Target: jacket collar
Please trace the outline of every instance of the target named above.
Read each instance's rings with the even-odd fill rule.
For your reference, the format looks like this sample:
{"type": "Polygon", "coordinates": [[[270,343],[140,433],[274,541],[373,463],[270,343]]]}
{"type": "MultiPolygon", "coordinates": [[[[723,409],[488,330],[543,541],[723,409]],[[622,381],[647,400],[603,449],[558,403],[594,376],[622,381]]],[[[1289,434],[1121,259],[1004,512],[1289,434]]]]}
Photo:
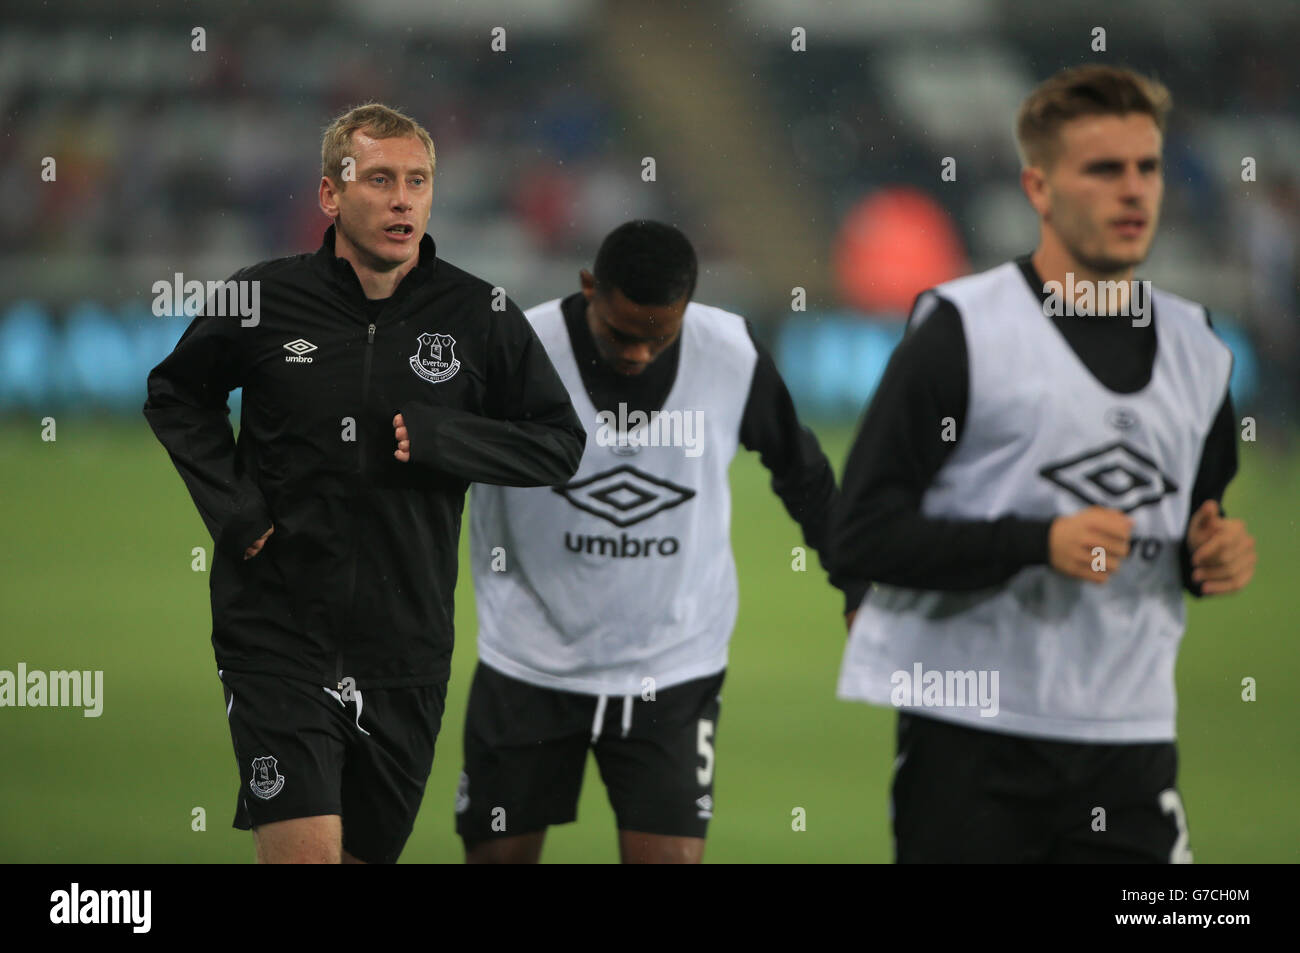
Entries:
{"type": "MultiPolygon", "coordinates": [[[[350,262],[336,255],[335,250],[336,227],[332,224],[324,232],[321,246],[313,256],[313,263],[321,273],[347,285],[354,285],[359,291],[360,283],[350,262]]],[[[434,272],[436,260],[436,245],[432,237],[426,233],[420,240],[418,262],[399,284],[399,288],[405,285],[422,281],[434,272]],[[410,282],[412,275],[417,276],[417,282],[410,282]]]]}

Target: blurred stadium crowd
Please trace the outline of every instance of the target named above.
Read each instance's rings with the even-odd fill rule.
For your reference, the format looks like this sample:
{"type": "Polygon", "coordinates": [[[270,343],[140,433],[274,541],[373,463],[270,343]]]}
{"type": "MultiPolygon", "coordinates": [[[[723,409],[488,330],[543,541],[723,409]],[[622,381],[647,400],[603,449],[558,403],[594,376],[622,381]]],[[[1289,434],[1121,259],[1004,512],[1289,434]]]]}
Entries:
{"type": "Polygon", "coordinates": [[[571,290],[607,230],[635,216],[673,220],[695,241],[704,265],[699,298],[746,314],[777,349],[802,410],[816,414],[854,415],[866,399],[900,331],[907,288],[890,296],[861,293],[937,252],[923,241],[853,250],[863,201],[892,188],[918,189],[950,222],[966,270],[977,270],[1033,249],[1034,218],[1019,191],[1011,119],[1028,88],[1062,65],[1106,57],[1156,75],[1172,89],[1176,103],[1166,141],[1166,194],[1162,225],[1144,278],[1208,305],[1238,358],[1233,390],[1245,408],[1292,423],[1300,371],[1300,166],[1300,65],[1287,41],[1300,33],[1300,7],[1287,3],[1184,2],[1176,19],[1105,0],[1075,15],[1016,0],[804,5],[794,0],[691,4],[690,11],[610,0],[444,4],[374,0],[264,5],[233,17],[224,4],[198,2],[183,10],[126,0],[100,12],[60,1],[7,15],[0,41],[0,97],[7,120],[0,161],[0,410],[93,406],[135,412],[143,399],[144,376],[188,322],[150,314],[151,285],[174,274],[214,281],[251,262],[315,249],[327,222],[316,205],[320,131],[348,106],[373,99],[403,109],[428,127],[439,150],[431,231],[443,256],[502,285],[523,308],[571,290]],[[808,289],[807,311],[791,311],[793,286],[808,289]],[[807,29],[806,52],[791,50],[793,26],[807,29]],[[956,159],[956,181],[940,181],[943,158],[956,159]],[[1098,25],[1106,29],[1107,52],[1090,52],[1098,25]],[[56,180],[41,180],[43,158],[56,159],[56,180]],[[646,155],[656,158],[656,181],[641,179],[646,155]],[[1254,158],[1257,181],[1242,181],[1244,158],[1254,158]],[[203,25],[205,50],[194,51],[193,27],[203,25]],[[504,27],[505,51],[490,48],[497,26],[504,27]]]}

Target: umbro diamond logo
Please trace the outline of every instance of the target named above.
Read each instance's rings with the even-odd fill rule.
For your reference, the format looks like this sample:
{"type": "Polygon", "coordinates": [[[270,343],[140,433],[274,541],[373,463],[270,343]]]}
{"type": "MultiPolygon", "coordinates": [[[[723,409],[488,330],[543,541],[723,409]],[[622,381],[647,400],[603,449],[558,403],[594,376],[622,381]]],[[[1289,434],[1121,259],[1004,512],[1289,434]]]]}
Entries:
{"type": "Polygon", "coordinates": [[[290,354],[285,357],[286,362],[299,363],[311,363],[313,359],[307,355],[316,350],[317,346],[312,344],[304,339],[300,338],[282,345],[290,354]]]}
{"type": "Polygon", "coordinates": [[[698,817],[702,819],[708,819],[712,817],[713,809],[713,801],[710,795],[706,794],[695,800],[695,803],[698,809],[698,817]]]}
{"type": "Polygon", "coordinates": [[[469,777],[463,770],[461,773],[455,798],[455,813],[460,814],[468,810],[470,804],[469,789],[469,777]]]}
{"type": "Polygon", "coordinates": [[[621,528],[636,524],[660,512],[680,505],[693,497],[696,491],[653,476],[640,470],[629,464],[624,464],[582,480],[552,488],[574,506],[608,521],[621,528]]]}
{"type": "Polygon", "coordinates": [[[1087,504],[1109,507],[1126,513],[1144,506],[1157,503],[1165,496],[1178,491],[1177,485],[1161,471],[1155,462],[1123,441],[1117,441],[1076,457],[1040,469],[1040,475],[1068,491],[1087,504]]]}

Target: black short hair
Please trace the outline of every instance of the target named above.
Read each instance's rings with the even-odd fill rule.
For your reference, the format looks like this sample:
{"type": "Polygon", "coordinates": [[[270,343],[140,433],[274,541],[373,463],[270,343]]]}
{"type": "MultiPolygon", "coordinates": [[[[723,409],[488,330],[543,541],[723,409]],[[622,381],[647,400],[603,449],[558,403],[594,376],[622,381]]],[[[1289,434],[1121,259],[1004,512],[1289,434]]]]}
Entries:
{"type": "Polygon", "coordinates": [[[694,293],[698,271],[697,259],[693,246],[683,233],[672,225],[646,220],[634,220],[620,225],[605,238],[598,251],[594,266],[597,290],[604,293],[615,287],[631,301],[639,305],[660,306],[675,303],[685,295],[688,301],[694,293]]]}

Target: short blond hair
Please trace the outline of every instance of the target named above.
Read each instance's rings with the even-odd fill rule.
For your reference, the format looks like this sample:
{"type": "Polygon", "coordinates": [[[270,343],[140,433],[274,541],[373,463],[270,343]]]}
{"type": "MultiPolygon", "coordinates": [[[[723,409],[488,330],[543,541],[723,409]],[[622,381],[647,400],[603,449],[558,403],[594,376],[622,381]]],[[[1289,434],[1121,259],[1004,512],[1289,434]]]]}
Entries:
{"type": "Polygon", "coordinates": [[[1128,69],[1106,65],[1085,65],[1061,70],[1036,87],[1023,102],[1017,114],[1015,132],[1021,161],[1024,166],[1050,167],[1058,157],[1061,127],[1069,121],[1084,116],[1141,114],[1150,115],[1163,135],[1172,100],[1169,90],[1160,82],[1128,69]]]}
{"type": "Polygon", "coordinates": [[[437,166],[434,144],[428,132],[411,117],[379,103],[368,103],[353,108],[337,118],[325,129],[322,141],[322,175],[331,179],[341,190],[347,187],[342,175],[343,160],[352,153],[353,134],[359,130],[375,139],[415,136],[425,145],[429,158],[431,176],[437,166]]]}

